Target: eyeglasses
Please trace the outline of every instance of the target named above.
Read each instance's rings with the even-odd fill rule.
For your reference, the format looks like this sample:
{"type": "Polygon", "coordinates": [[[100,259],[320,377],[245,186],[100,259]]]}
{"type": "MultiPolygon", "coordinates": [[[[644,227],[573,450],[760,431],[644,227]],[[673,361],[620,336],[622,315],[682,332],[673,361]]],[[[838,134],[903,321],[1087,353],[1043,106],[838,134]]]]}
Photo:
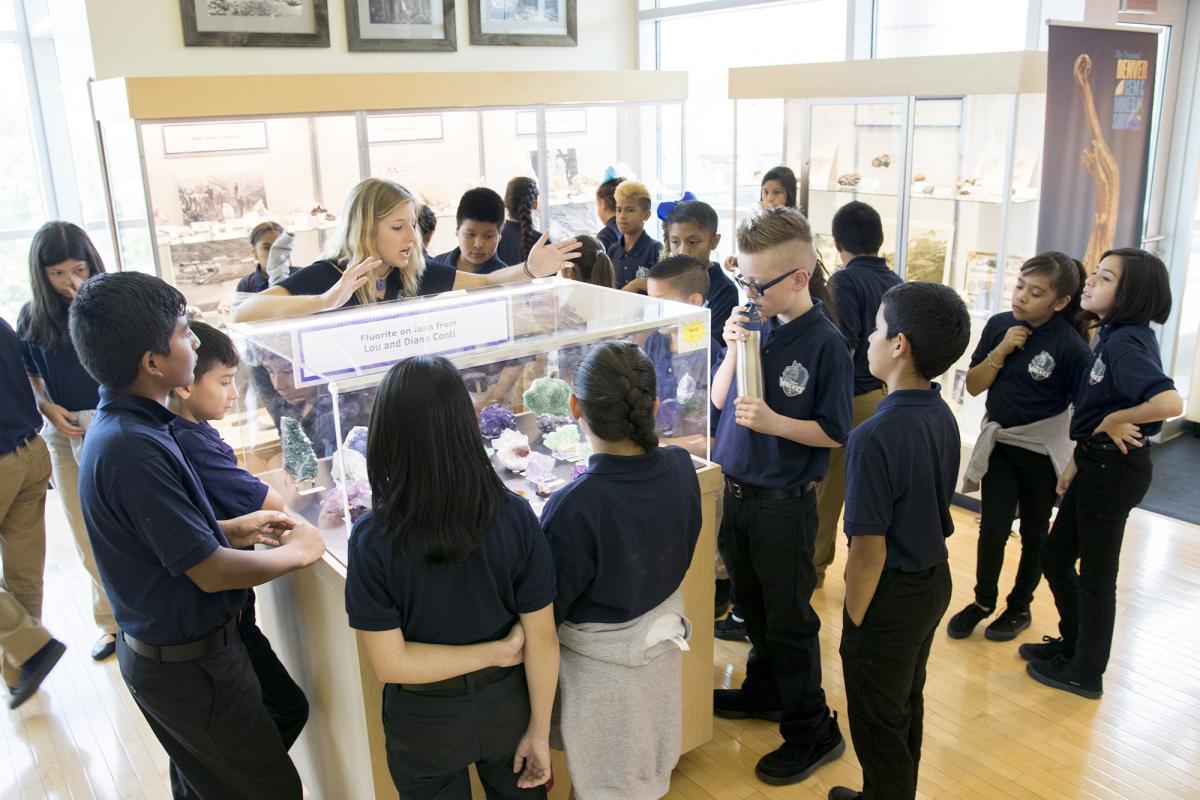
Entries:
{"type": "Polygon", "coordinates": [[[763,296],[767,290],[798,272],[801,268],[796,268],[765,283],[760,284],[752,280],[745,279],[740,273],[734,276],[736,282],[740,287],[746,291],[748,297],[753,298],[759,298],[763,296]]]}

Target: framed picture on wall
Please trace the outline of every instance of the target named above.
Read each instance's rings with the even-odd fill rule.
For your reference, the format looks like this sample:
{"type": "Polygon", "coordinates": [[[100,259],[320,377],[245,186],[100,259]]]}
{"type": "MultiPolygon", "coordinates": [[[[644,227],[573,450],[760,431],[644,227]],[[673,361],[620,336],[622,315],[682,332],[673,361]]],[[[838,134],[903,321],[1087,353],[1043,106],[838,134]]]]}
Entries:
{"type": "Polygon", "coordinates": [[[455,0],[345,0],[345,8],[349,51],[456,51],[455,0]]]}
{"type": "Polygon", "coordinates": [[[180,0],[185,46],[328,47],[330,43],[328,21],[327,0],[180,0]]]}
{"type": "Polygon", "coordinates": [[[470,40],[472,45],[526,46],[577,46],[577,29],[576,0],[467,0],[469,4],[470,40]]]}

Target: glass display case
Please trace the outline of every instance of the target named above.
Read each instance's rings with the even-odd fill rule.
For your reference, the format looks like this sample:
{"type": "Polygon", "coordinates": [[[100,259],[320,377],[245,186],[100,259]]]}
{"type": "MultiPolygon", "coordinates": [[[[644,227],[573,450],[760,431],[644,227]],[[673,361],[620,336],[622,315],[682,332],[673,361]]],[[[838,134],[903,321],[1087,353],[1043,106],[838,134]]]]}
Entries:
{"type": "Polygon", "coordinates": [[[555,278],[530,284],[383,303],[290,320],[231,325],[245,363],[241,408],[220,423],[221,434],[239,450],[243,464],[284,496],[291,510],[321,528],[331,553],[344,562],[349,525],[371,506],[366,470],[367,432],[375,393],[388,369],[403,358],[424,354],[443,354],[459,368],[475,403],[481,439],[503,481],[539,511],[548,497],[574,479],[585,467],[590,450],[585,436],[566,410],[568,387],[576,368],[591,347],[610,340],[632,340],[653,356],[659,393],[658,429],[662,443],[683,445],[700,460],[709,456],[709,312],[705,309],[555,278]]]}
{"type": "Polygon", "coordinates": [[[537,178],[543,195],[535,224],[556,238],[599,230],[593,194],[610,166],[649,185],[657,200],[678,198],[682,184],[682,102],[686,97],[686,75],[654,72],[652,79],[620,79],[621,73],[430,73],[415,87],[392,76],[232,76],[224,78],[115,79],[91,85],[104,159],[107,197],[119,267],[157,274],[182,290],[192,305],[217,322],[225,321],[237,280],[254,270],[256,261],[248,236],[257,223],[274,220],[296,235],[292,264],[305,265],[319,258],[349,189],[365,176],[391,178],[415,192],[438,213],[439,223],[429,252],[439,254],[455,247],[455,210],[462,191],[484,185],[502,194],[509,179],[520,174],[537,178]]]}
{"type": "MultiPolygon", "coordinates": [[[[794,168],[799,180],[798,204],[808,216],[822,261],[833,271],[841,266],[832,238],[832,217],[840,207],[855,199],[869,204],[881,214],[884,228],[883,256],[905,280],[928,280],[946,283],[961,293],[972,315],[972,339],[966,355],[941,378],[944,394],[958,416],[965,445],[973,445],[984,411],[983,399],[965,393],[965,376],[970,355],[989,316],[1006,309],[1020,263],[1035,254],[1045,95],[1045,53],[1005,53],[731,70],[730,92],[737,105],[739,144],[746,138],[757,155],[783,154],[781,161],[794,168]],[[763,144],[763,128],[777,130],[778,148],[763,144]],[[752,138],[741,133],[758,130],[752,138]]],[[[750,202],[750,181],[737,180],[738,215],[753,213],[757,204],[750,202]]],[[[739,173],[748,167],[740,152],[736,161],[739,173]]]]}

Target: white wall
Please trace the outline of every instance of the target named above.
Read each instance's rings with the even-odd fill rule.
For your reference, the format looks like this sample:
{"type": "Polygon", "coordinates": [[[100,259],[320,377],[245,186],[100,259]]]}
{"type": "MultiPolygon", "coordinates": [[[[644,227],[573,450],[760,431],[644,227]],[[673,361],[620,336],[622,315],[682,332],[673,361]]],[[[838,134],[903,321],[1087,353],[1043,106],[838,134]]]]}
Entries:
{"type": "Polygon", "coordinates": [[[530,70],[581,69],[636,69],[636,0],[578,0],[578,47],[516,47],[472,46],[469,41],[468,0],[456,0],[457,52],[441,53],[352,53],[348,51],[343,0],[328,0],[330,23],[330,48],[184,47],[178,0],[85,0],[98,80],[113,77],[241,74],[289,74],[363,72],[530,70]]]}

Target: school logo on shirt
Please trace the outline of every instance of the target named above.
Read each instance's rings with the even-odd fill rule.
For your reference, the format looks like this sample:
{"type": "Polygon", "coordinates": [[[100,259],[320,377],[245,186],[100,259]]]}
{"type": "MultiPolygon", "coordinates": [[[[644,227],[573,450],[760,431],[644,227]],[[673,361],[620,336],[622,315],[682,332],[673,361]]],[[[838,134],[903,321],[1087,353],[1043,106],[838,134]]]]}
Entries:
{"type": "Polygon", "coordinates": [[[805,391],[809,378],[809,371],[799,362],[794,360],[789,367],[785,368],[779,380],[779,384],[787,397],[797,397],[805,391]]]}
{"type": "Polygon", "coordinates": [[[1100,383],[1104,379],[1106,372],[1106,367],[1101,356],[1097,356],[1092,366],[1089,376],[1089,384],[1094,386],[1100,383]]]}
{"type": "Polygon", "coordinates": [[[1052,374],[1056,364],[1054,359],[1047,351],[1043,351],[1033,358],[1028,365],[1028,372],[1032,379],[1036,381],[1041,381],[1049,378],[1052,374]]]}

